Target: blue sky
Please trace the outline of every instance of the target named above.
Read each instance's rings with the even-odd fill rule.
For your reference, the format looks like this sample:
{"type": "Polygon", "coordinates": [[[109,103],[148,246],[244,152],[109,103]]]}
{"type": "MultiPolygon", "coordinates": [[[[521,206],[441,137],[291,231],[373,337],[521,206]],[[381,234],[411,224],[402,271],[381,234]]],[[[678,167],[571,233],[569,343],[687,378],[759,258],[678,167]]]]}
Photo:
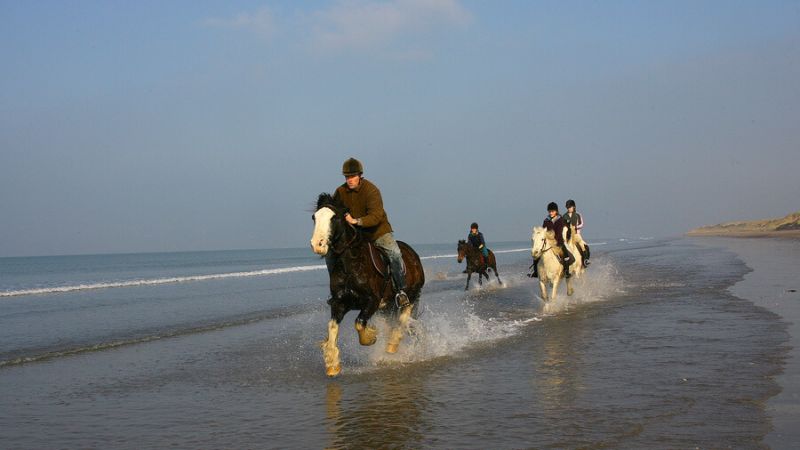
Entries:
{"type": "Polygon", "coordinates": [[[674,236],[700,224],[783,215],[800,208],[800,2],[689,1],[685,2],[495,2],[404,0],[377,0],[294,2],[0,2],[0,256],[306,246],[311,230],[309,208],[317,194],[341,184],[340,163],[351,155],[363,160],[368,178],[379,184],[397,237],[410,242],[455,242],[477,220],[489,241],[529,239],[530,227],[541,222],[547,202],[574,198],[586,218],[588,239],[623,236],[674,236]]]}

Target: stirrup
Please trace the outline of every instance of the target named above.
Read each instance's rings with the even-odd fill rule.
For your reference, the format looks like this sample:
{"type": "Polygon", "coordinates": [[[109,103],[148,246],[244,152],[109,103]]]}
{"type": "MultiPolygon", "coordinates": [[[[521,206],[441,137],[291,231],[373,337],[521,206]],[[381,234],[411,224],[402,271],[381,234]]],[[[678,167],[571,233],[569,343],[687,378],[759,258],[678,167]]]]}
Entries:
{"type": "Polygon", "coordinates": [[[407,295],[404,291],[405,290],[400,290],[395,296],[395,303],[398,309],[400,309],[405,308],[405,307],[410,305],[410,302],[407,295]]]}

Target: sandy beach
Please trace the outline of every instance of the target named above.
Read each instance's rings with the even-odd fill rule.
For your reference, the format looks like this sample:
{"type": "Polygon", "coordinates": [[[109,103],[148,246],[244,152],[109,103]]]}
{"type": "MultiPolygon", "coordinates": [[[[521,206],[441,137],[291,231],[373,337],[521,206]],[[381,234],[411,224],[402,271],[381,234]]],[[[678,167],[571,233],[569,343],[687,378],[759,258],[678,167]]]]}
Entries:
{"type": "Polygon", "coordinates": [[[800,444],[800,430],[797,426],[800,421],[800,291],[800,278],[797,273],[800,266],[800,239],[785,239],[702,237],[697,240],[704,245],[726,248],[736,253],[752,271],[745,275],[744,279],[730,288],[731,293],[777,314],[786,322],[789,339],[786,344],[788,348],[783,371],[777,378],[782,391],[767,401],[767,413],[771,418],[773,430],[765,437],[765,443],[772,448],[798,448],[800,444]]]}

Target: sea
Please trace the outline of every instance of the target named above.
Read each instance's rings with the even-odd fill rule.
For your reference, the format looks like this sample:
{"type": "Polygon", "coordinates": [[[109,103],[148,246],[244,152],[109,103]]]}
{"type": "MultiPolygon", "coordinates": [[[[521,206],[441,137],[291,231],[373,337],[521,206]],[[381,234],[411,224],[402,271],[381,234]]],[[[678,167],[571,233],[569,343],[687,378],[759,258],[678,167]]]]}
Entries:
{"type": "Polygon", "coordinates": [[[569,298],[563,285],[557,299],[545,303],[539,296],[538,282],[526,276],[531,263],[530,242],[488,243],[496,254],[501,285],[494,276],[478,285],[476,276],[465,291],[466,277],[456,259],[456,244],[412,244],[422,258],[426,278],[417,316],[396,355],[384,353],[389,323],[383,315],[372,320],[380,332],[376,346],[360,347],[353,325],[357,312],[350,312],[342,323],[339,341],[343,371],[337,378],[327,378],[319,343],[327,336],[328,278],[323,261],[308,248],[228,251],[0,258],[0,448],[441,448],[445,449],[590,448],[760,448],[771,427],[764,403],[780,389],[775,380],[785,358],[788,334],[780,317],[729,291],[750,269],[729,250],[697,245],[692,239],[635,237],[590,240],[592,263],[569,298]]]}

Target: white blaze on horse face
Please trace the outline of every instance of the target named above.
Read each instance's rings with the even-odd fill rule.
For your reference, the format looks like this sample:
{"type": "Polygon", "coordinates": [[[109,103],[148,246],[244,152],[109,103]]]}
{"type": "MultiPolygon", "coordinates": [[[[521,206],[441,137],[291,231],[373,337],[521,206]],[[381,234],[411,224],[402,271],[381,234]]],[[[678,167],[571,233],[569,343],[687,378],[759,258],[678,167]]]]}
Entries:
{"type": "Polygon", "coordinates": [[[532,248],[531,252],[533,257],[536,258],[540,257],[541,253],[544,248],[544,233],[545,229],[542,227],[534,227],[531,239],[532,241],[532,248]]]}
{"type": "Polygon", "coordinates": [[[331,222],[335,214],[333,210],[327,207],[324,207],[315,212],[314,217],[315,227],[310,242],[311,248],[315,253],[323,256],[327,254],[330,243],[331,233],[331,222]]]}

